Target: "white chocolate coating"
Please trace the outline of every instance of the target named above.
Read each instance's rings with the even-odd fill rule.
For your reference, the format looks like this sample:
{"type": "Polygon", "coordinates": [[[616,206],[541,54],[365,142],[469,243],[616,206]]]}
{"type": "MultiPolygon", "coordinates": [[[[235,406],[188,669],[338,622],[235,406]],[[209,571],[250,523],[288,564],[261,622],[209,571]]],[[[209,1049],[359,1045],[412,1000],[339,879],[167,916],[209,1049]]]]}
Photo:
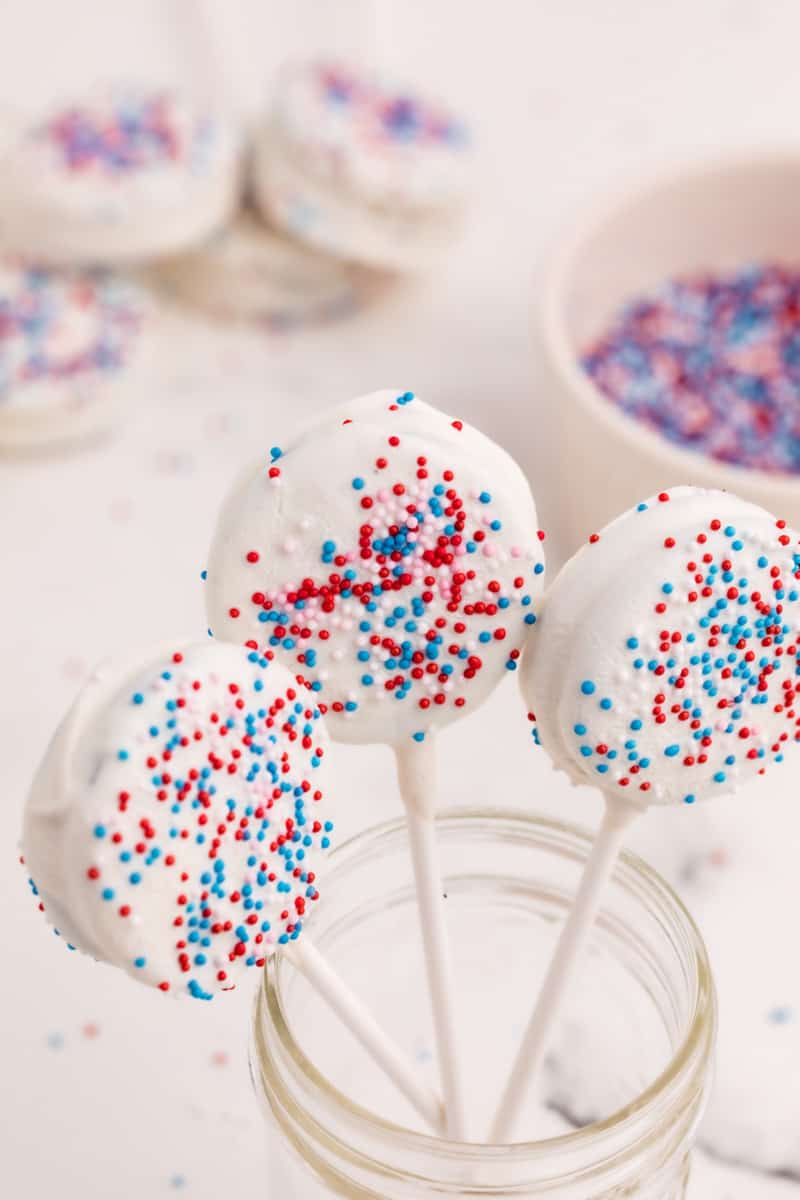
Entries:
{"type": "Polygon", "coordinates": [[[196,243],[229,218],[238,199],[240,166],[238,139],[219,116],[177,94],[120,85],[96,89],[77,103],[56,108],[22,130],[0,160],[0,236],[7,250],[55,264],[87,263],[94,264],[146,258],[196,243]]]}
{"type": "Polygon", "coordinates": [[[105,665],[97,671],[57,731],[34,780],[26,808],[23,839],[25,861],[48,918],[70,944],[148,984],[206,999],[237,985],[245,971],[300,933],[306,908],[317,896],[313,873],[328,844],[329,825],[320,823],[321,795],[316,777],[328,741],[315,704],[281,665],[239,647],[207,642],[105,665]]]}
{"type": "Polygon", "coordinates": [[[466,129],[441,108],[340,66],[313,63],[284,70],[277,87],[272,110],[256,144],[253,173],[256,202],[271,220],[297,237],[346,258],[389,269],[417,268],[436,257],[460,225],[469,187],[470,159],[466,129]]]}
{"type": "Polygon", "coordinates": [[[138,381],[147,304],[144,293],[121,276],[102,271],[53,273],[11,259],[0,261],[0,447],[5,449],[74,441],[105,431],[114,424],[138,381]]]}
{"type": "Polygon", "coordinates": [[[535,507],[523,475],[507,454],[481,434],[407,394],[385,390],[343,405],[303,431],[276,457],[247,468],[223,505],[209,556],[206,589],[210,626],[218,638],[267,646],[310,681],[327,710],[331,733],[341,740],[401,745],[410,737],[418,740],[478,706],[516,662],[535,615],[545,569],[535,507]]]}
{"type": "Polygon", "coordinates": [[[524,696],[535,718],[538,738],[558,766],[577,783],[589,783],[637,804],[692,802],[729,792],[773,761],[782,761],[786,746],[797,740],[800,709],[796,712],[798,617],[800,613],[798,535],[766,511],[726,493],[679,486],[618,517],[566,564],[545,595],[541,620],[519,675],[524,696]]]}

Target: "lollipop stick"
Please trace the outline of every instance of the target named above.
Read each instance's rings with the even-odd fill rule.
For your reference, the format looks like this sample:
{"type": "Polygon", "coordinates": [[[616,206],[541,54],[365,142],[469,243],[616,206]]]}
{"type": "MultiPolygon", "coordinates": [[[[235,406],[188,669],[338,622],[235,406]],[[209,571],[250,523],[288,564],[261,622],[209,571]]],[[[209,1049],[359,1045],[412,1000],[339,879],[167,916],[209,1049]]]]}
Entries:
{"type": "Polygon", "coordinates": [[[626,831],[639,813],[634,805],[606,796],[604,816],[571,909],[563,928],[491,1128],[489,1139],[493,1145],[510,1142],[527,1094],[547,1050],[550,1034],[599,911],[603,894],[619,856],[626,831]]]}
{"type": "Polygon", "coordinates": [[[253,74],[253,60],[250,56],[252,44],[248,38],[250,13],[240,14],[245,20],[238,20],[230,5],[214,0],[175,0],[171,6],[175,33],[183,54],[188,44],[189,64],[198,99],[215,102],[228,117],[241,118],[247,111],[248,89],[252,94],[253,74]]]}
{"type": "Polygon", "coordinates": [[[466,1124],[462,1070],[456,1039],[454,1012],[454,992],[451,958],[444,911],[444,890],[435,833],[434,804],[436,790],[434,742],[415,743],[411,749],[396,749],[399,784],[406,814],[437,1052],[444,1096],[447,1136],[455,1140],[466,1140],[466,1124]]]}
{"type": "Polygon", "coordinates": [[[302,974],[419,1114],[436,1132],[441,1133],[444,1125],[444,1105],[435,1092],[424,1084],[412,1065],[403,1053],[380,1027],[362,1001],[347,988],[343,981],[309,939],[306,933],[296,943],[291,943],[284,951],[285,955],[302,974]]]}

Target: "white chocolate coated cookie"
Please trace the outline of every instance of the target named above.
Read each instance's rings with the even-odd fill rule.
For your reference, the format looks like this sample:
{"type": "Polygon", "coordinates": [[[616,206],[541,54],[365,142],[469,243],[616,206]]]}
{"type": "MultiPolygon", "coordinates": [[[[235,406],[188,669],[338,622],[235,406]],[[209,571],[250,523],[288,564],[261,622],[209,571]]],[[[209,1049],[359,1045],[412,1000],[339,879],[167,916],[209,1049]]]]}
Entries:
{"type": "Polygon", "coordinates": [[[515,670],[527,634],[535,622],[545,566],[533,499],[520,470],[507,454],[477,431],[423,403],[411,393],[384,391],[341,406],[243,473],[223,506],[210,552],[206,586],[210,624],[216,637],[268,647],[310,682],[325,709],[332,735],[345,741],[402,744],[410,737],[417,740],[479,706],[508,670],[515,670]]]}
{"type": "Polygon", "coordinates": [[[42,445],[72,443],[106,431],[114,425],[135,389],[142,354],[142,329],[147,310],[144,293],[119,275],[100,271],[51,272],[14,260],[0,261],[0,449],[25,449],[42,445]]]}
{"type": "Polygon", "coordinates": [[[49,920],[72,945],[154,987],[207,999],[238,984],[249,968],[262,966],[268,954],[300,935],[306,910],[317,897],[316,870],[329,845],[330,822],[320,815],[325,808],[318,778],[328,739],[315,700],[280,664],[242,647],[208,642],[101,666],[57,731],[33,784],[26,808],[23,843],[26,865],[49,920]]]}
{"type": "Polygon", "coordinates": [[[218,114],[171,91],[119,85],[95,90],[85,98],[57,107],[22,130],[0,159],[0,236],[7,251],[55,264],[108,264],[145,258],[195,244],[228,219],[238,200],[240,171],[238,139],[218,114]]]}
{"type": "Polygon", "coordinates": [[[800,608],[800,551],[797,534],[765,510],[725,493],[681,486],[661,493],[617,518],[566,564],[546,593],[541,620],[520,674],[523,693],[535,720],[538,738],[558,766],[577,783],[589,783],[638,804],[691,802],[727,793],[774,761],[782,762],[786,748],[798,739],[798,643],[800,608]]]}
{"type": "Polygon", "coordinates": [[[468,195],[470,170],[469,139],[464,126],[441,107],[341,65],[314,63],[288,68],[280,78],[270,114],[257,139],[254,160],[254,190],[256,201],[268,218],[297,237],[344,258],[387,269],[415,269],[436,258],[460,226],[468,195]]]}

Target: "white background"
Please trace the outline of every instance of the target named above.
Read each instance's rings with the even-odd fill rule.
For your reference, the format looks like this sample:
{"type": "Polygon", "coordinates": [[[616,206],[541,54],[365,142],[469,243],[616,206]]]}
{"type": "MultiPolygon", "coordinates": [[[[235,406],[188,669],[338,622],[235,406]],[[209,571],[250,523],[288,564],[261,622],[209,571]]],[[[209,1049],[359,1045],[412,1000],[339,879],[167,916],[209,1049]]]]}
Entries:
{"type": "MultiPolygon", "coordinates": [[[[210,0],[208,8],[226,47],[237,105],[252,114],[280,58],[307,46],[368,47],[396,72],[450,98],[473,120],[480,148],[481,168],[472,229],[448,267],[422,285],[406,285],[369,312],[343,325],[281,336],[216,330],[196,319],[168,317],[157,331],[156,366],[123,437],[107,448],[66,459],[0,462],[0,660],[2,664],[0,853],[2,989],[0,1033],[0,1190],[8,1197],[123,1200],[184,1194],[203,1200],[222,1194],[270,1197],[269,1174],[244,1062],[249,1001],[243,994],[211,1006],[175,1005],[62,950],[36,913],[14,857],[25,788],[50,731],[94,660],[120,647],[204,630],[199,578],[216,504],[238,464],[258,445],[274,445],[299,415],[382,385],[409,388],[478,424],[521,456],[534,483],[544,525],[557,533],[560,489],[575,485],[551,448],[555,417],[537,388],[531,332],[538,262],[566,217],[622,178],[714,148],[776,144],[800,140],[800,9],[794,0],[672,0],[664,5],[642,0],[396,0],[378,0],[379,20],[371,20],[369,4],[210,0]]],[[[94,78],[197,79],[203,49],[193,0],[0,0],[0,102],[25,107],[77,90],[94,78]]],[[[515,689],[506,685],[482,712],[448,734],[443,745],[446,798],[555,806],[581,820],[594,816],[594,801],[568,793],[532,749],[515,689]]],[[[385,752],[342,751],[343,831],[398,810],[385,752]]],[[[797,1194],[797,1185],[701,1160],[691,1200],[770,1200],[797,1194]]],[[[800,1112],[788,1113],[800,1136],[800,1112]]]]}

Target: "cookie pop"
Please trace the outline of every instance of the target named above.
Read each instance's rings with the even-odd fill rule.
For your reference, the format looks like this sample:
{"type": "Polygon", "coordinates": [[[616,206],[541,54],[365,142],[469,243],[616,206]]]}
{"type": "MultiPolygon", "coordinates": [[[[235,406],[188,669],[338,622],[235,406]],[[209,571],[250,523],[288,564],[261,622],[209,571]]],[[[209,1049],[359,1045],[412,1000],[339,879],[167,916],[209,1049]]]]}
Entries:
{"type": "Polygon", "coordinates": [[[238,138],[214,110],[169,90],[115,85],[98,89],[74,103],[56,107],[21,131],[0,161],[0,223],[4,245],[14,252],[56,265],[74,263],[103,264],[147,258],[195,244],[227,221],[238,201],[240,167],[238,138]]]}
{"type": "Polygon", "coordinates": [[[147,305],[142,291],[123,278],[105,271],[54,272],[0,257],[0,448],[19,450],[44,445],[78,442],[108,432],[141,390],[142,343],[147,305]]]}
{"type": "Polygon", "coordinates": [[[409,393],[382,391],[348,403],[244,473],[222,509],[209,558],[206,601],[215,636],[269,647],[305,679],[326,708],[331,735],[343,741],[388,744],[395,750],[401,793],[407,815],[449,1135],[465,1136],[460,1064],[454,1031],[452,986],[443,907],[443,888],[435,841],[435,734],[453,720],[474,710],[516,663],[542,586],[544,565],[534,503],[523,474],[508,455],[476,430],[431,408],[409,393]]]}
{"type": "Polygon", "coordinates": [[[36,775],[26,808],[23,837],[24,858],[47,918],[72,946],[162,991],[208,1000],[234,988],[278,950],[288,955],[421,1113],[438,1128],[442,1107],[315,948],[304,931],[306,914],[318,900],[317,874],[326,856],[332,827],[318,778],[329,743],[317,704],[283,666],[246,647],[207,643],[109,664],[98,671],[61,724],[36,775]]]}
{"type": "Polygon", "coordinates": [[[773,762],[782,762],[787,745],[800,737],[798,642],[800,556],[798,535],[765,510],[723,492],[681,486],[656,496],[618,517],[567,563],[546,594],[540,625],[521,669],[522,690],[535,722],[534,735],[573,782],[599,786],[605,795],[604,817],[573,906],[560,937],[490,1134],[491,1142],[508,1141],[527,1089],[543,1056],[559,1006],[594,921],[628,826],[651,804],[690,804],[729,793],[773,762]]]}
{"type": "Polygon", "coordinates": [[[468,200],[471,168],[470,138],[465,125],[441,106],[341,64],[312,62],[292,65],[281,72],[268,118],[255,137],[253,160],[254,200],[269,222],[297,239],[339,257],[382,269],[416,270],[439,258],[463,223],[468,200]]]}

